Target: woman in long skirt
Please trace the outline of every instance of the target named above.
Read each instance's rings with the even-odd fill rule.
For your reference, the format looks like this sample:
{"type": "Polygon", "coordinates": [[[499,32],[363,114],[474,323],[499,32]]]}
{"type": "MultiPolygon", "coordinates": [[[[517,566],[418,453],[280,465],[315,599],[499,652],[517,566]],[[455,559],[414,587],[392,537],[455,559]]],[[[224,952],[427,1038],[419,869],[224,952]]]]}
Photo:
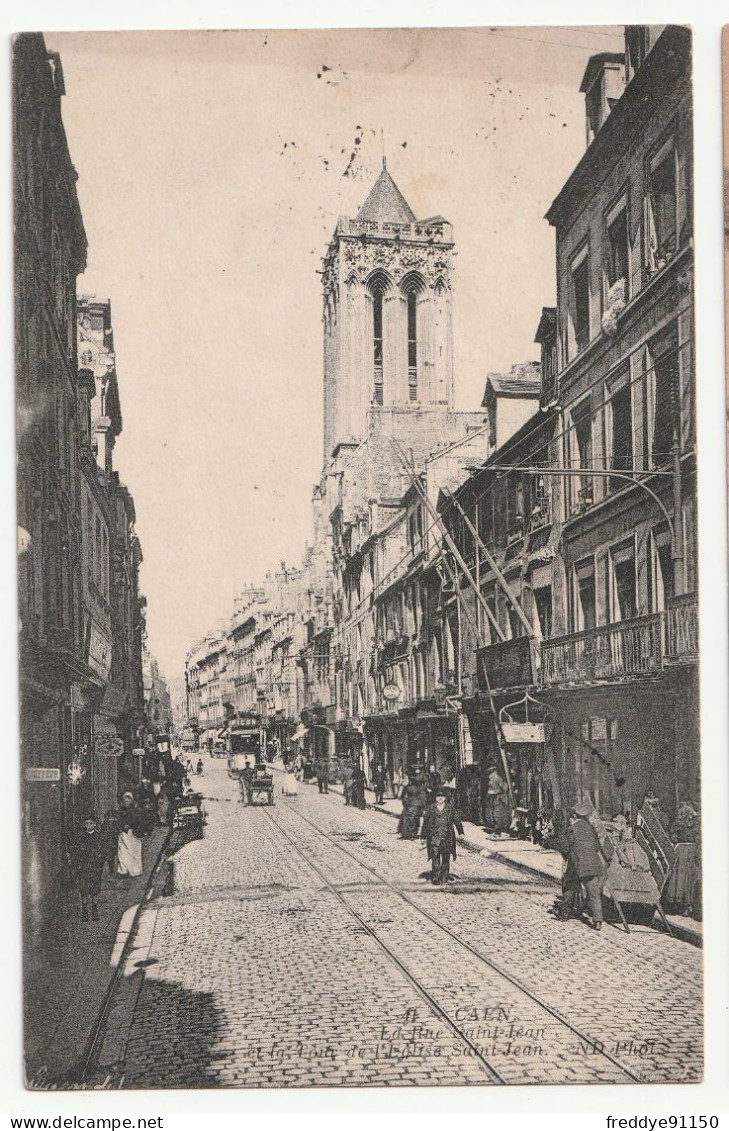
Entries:
{"type": "Polygon", "coordinates": [[[138,810],[134,804],[134,798],[132,792],[125,792],[122,798],[122,803],[119,813],[119,832],[117,850],[117,874],[124,877],[136,877],[142,875],[142,840],[140,834],[140,823],[138,810]]]}
{"type": "Polygon", "coordinates": [[[290,763],[286,768],[283,781],[282,792],[283,796],[296,796],[298,793],[298,780],[290,763]]]}

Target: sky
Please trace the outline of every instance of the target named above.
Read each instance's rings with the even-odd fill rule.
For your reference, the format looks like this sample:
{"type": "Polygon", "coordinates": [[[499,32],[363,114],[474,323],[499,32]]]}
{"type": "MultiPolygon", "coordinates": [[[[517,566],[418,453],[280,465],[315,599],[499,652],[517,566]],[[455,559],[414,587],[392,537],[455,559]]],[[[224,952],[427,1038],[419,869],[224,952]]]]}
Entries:
{"type": "Polygon", "coordinates": [[[284,561],[296,566],[311,535],[310,493],[322,467],[321,261],[339,215],[355,216],[387,156],[389,170],[418,218],[440,213],[453,223],[457,253],[454,291],[456,407],[479,407],[486,374],[538,356],[534,338],[542,307],[555,302],[554,237],[543,215],[585,148],[584,99],[578,89],[590,54],[623,49],[621,28],[504,28],[269,31],[48,33],[47,46],[61,52],[66,90],[62,107],[90,251],[78,293],[110,298],[123,420],[115,452],[116,468],[134,496],[143,554],[139,585],[147,598],[148,644],[169,680],[181,675],[189,646],[231,613],[235,593],[284,561]]]}

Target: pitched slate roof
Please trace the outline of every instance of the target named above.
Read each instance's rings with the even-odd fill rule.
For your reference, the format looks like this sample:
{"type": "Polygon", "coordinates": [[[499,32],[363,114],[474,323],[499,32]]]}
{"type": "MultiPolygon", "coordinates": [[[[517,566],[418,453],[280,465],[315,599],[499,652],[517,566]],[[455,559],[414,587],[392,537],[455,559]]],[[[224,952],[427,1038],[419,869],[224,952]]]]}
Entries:
{"type": "Polygon", "coordinates": [[[389,173],[383,161],[383,169],[363,205],[357,215],[356,220],[380,222],[413,223],[416,218],[410,207],[389,173]]]}
{"type": "Polygon", "coordinates": [[[540,390],[540,366],[538,362],[528,362],[514,365],[508,374],[491,373],[487,374],[485,391],[482,405],[488,405],[489,389],[497,396],[533,398],[538,397],[540,390]]]}

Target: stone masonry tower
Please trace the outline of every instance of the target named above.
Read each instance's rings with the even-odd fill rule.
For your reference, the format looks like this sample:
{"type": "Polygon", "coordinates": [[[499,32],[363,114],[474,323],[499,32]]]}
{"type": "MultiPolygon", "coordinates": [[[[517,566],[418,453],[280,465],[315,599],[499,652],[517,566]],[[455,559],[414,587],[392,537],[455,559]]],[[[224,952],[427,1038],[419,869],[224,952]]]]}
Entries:
{"type": "Polygon", "coordinates": [[[380,406],[416,410],[427,405],[453,409],[453,370],[451,277],[453,245],[451,226],[441,215],[418,221],[391,176],[383,159],[383,169],[355,219],[340,217],[324,261],[324,461],[329,460],[339,445],[358,443],[367,433],[367,414],[380,406]]]}

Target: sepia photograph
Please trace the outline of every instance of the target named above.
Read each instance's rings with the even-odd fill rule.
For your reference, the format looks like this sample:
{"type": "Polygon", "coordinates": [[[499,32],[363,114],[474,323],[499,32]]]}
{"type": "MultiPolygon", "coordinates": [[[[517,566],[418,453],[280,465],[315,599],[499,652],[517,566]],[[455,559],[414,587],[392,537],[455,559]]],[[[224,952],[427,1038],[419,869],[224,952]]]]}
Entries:
{"type": "Polygon", "coordinates": [[[272,30],[21,32],[12,41],[12,100],[24,1076],[27,1090],[266,1089],[701,1083],[704,1071],[692,30],[675,24],[554,26],[272,30]]]}

